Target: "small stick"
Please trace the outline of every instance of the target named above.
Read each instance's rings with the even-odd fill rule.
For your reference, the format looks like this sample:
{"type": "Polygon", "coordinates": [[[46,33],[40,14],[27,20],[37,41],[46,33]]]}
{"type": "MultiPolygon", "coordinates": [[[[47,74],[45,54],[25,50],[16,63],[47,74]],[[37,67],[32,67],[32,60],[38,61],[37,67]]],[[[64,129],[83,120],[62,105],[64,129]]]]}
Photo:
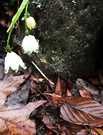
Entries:
{"type": "MultiPolygon", "coordinates": [[[[52,94],[50,93],[44,93],[44,95],[47,95],[52,96],[52,94]]],[[[57,95],[55,95],[59,98],[61,98],[63,96],[57,95]]]]}
{"type": "Polygon", "coordinates": [[[54,85],[54,83],[47,78],[44,73],[40,70],[36,64],[32,61],[32,63],[38,70],[43,76],[47,81],[49,81],[50,84],[54,85]]]}

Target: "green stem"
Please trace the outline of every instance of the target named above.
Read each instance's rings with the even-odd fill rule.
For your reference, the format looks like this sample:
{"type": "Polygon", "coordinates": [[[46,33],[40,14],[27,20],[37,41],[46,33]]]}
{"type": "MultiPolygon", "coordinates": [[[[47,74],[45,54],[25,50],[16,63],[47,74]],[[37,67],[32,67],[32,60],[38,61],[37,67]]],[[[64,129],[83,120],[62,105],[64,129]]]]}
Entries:
{"type": "Polygon", "coordinates": [[[27,21],[26,21],[28,13],[27,11],[28,7],[28,2],[25,7],[25,35],[28,36],[29,34],[29,32],[27,28],[27,21]]]}
{"type": "Polygon", "coordinates": [[[20,7],[15,15],[12,20],[12,22],[10,26],[7,31],[8,32],[11,30],[17,21],[19,17],[23,11],[26,5],[28,4],[29,0],[23,0],[23,1],[20,7]]]}
{"type": "Polygon", "coordinates": [[[13,28],[11,28],[11,29],[8,36],[6,49],[8,53],[9,52],[10,54],[11,50],[9,43],[10,39],[10,38],[12,31],[13,28]]]}
{"type": "Polygon", "coordinates": [[[7,45],[9,45],[10,38],[11,34],[13,28],[12,28],[9,33],[7,41],[7,45]]]}
{"type": "Polygon", "coordinates": [[[25,31],[27,31],[27,22],[26,21],[27,15],[28,3],[25,8],[25,31]]]}

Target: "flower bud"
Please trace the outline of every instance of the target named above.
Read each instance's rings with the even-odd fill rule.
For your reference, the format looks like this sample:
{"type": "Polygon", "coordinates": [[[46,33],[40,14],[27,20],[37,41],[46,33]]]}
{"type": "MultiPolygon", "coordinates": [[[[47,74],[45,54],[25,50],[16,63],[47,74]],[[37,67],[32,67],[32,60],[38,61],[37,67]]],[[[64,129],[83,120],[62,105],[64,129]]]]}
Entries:
{"type": "Polygon", "coordinates": [[[26,19],[27,25],[28,28],[31,29],[35,28],[36,27],[36,23],[33,17],[29,16],[31,17],[29,17],[26,19]]]}

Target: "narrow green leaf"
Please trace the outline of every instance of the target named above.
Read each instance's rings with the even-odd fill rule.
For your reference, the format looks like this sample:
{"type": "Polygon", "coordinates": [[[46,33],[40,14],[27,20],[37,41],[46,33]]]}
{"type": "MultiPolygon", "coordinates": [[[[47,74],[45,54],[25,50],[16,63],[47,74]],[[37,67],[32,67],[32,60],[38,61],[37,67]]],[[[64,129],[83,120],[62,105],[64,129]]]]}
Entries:
{"type": "Polygon", "coordinates": [[[12,22],[10,26],[7,31],[8,32],[12,29],[15,24],[23,11],[25,7],[29,1],[30,0],[23,0],[23,1],[20,6],[17,12],[14,17],[13,16],[12,22]]]}

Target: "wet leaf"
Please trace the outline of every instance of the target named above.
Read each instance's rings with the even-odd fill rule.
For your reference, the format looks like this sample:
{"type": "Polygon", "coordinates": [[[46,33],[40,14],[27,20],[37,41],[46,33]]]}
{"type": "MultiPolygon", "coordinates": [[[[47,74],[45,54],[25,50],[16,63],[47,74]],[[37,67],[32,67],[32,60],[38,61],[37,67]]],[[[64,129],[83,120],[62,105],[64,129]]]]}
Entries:
{"type": "Polygon", "coordinates": [[[62,93],[62,87],[59,75],[58,77],[56,85],[55,92],[56,95],[60,95],[61,97],[62,93]]]}
{"type": "Polygon", "coordinates": [[[30,86],[30,82],[29,78],[24,82],[26,83],[22,84],[19,88],[16,89],[18,90],[15,91],[7,97],[7,99],[5,103],[5,105],[15,105],[19,104],[22,105],[26,105],[28,101],[29,95],[30,86]]]}
{"type": "Polygon", "coordinates": [[[52,122],[48,116],[44,113],[42,113],[43,117],[42,122],[51,130],[57,133],[58,133],[58,129],[52,122]]]}
{"type": "Polygon", "coordinates": [[[99,94],[99,89],[98,89],[91,84],[90,84],[86,81],[82,79],[78,78],[76,81],[76,85],[79,90],[86,90],[91,93],[94,98],[96,101],[100,101],[99,94]]]}
{"type": "Polygon", "coordinates": [[[34,77],[35,76],[31,75],[30,80],[32,80],[37,83],[39,83],[39,79],[34,77]]]}
{"type": "Polygon", "coordinates": [[[92,93],[90,93],[86,90],[79,90],[80,95],[84,98],[89,98],[93,99],[93,96],[90,94],[92,93]]]}
{"type": "Polygon", "coordinates": [[[60,133],[56,135],[70,135],[70,130],[65,122],[61,122],[63,123],[58,123],[56,124],[60,131],[60,133]]]}
{"type": "Polygon", "coordinates": [[[97,133],[99,133],[99,135],[103,135],[103,129],[99,128],[94,128],[97,133]]]}
{"type": "Polygon", "coordinates": [[[77,132],[77,134],[75,135],[88,135],[89,132],[87,131],[89,130],[83,129],[81,131],[77,132]]]}
{"type": "Polygon", "coordinates": [[[82,125],[91,125],[96,126],[100,124],[103,124],[103,106],[94,100],[92,99],[83,98],[78,96],[79,97],[68,97],[68,99],[64,98],[59,98],[63,101],[65,101],[66,99],[66,103],[64,103],[61,107],[60,111],[61,113],[61,117],[65,120],[72,123],[82,125]]]}
{"type": "Polygon", "coordinates": [[[46,106],[43,110],[45,113],[49,118],[53,124],[57,124],[55,123],[58,122],[60,117],[60,107],[56,107],[49,105],[50,106],[46,106]]]}
{"type": "Polygon", "coordinates": [[[28,76],[28,75],[13,76],[11,74],[11,76],[4,80],[0,82],[0,105],[3,105],[5,103],[6,99],[6,97],[15,91],[25,80],[28,76]]]}
{"type": "Polygon", "coordinates": [[[72,92],[71,94],[70,90],[67,89],[67,96],[72,96],[72,92]]]}
{"type": "Polygon", "coordinates": [[[91,130],[91,134],[94,135],[99,135],[92,127],[91,130]]]}
{"type": "Polygon", "coordinates": [[[17,105],[13,106],[6,106],[1,108],[0,111],[0,135],[4,134],[8,135],[12,135],[10,134],[15,135],[13,134],[17,135],[19,134],[22,135],[32,135],[36,134],[35,125],[35,123],[31,120],[29,118],[29,114],[35,109],[39,106],[46,102],[47,101],[40,100],[42,101],[40,101],[33,103],[32,102],[27,104],[26,106],[22,106],[18,105],[17,107],[17,105]]]}
{"type": "Polygon", "coordinates": [[[51,97],[52,95],[52,100],[53,106],[55,106],[56,107],[60,102],[61,104],[61,100],[57,97],[55,93],[52,93],[51,97]]]}

